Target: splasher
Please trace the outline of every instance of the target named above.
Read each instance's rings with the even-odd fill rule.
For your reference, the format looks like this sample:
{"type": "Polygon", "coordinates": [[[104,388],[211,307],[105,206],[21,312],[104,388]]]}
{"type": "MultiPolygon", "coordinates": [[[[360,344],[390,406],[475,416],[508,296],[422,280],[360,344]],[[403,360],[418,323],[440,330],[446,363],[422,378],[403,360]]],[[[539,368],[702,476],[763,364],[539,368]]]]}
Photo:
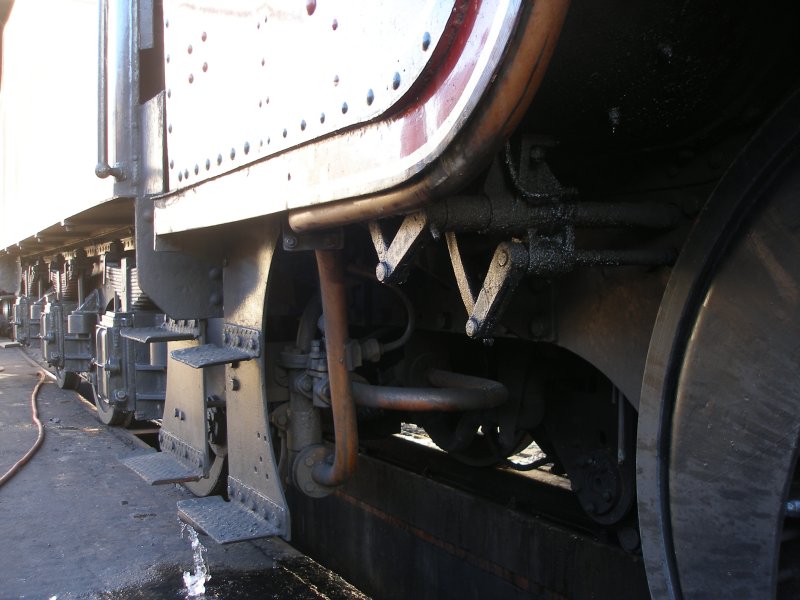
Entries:
{"type": "Polygon", "coordinates": [[[192,526],[185,523],[181,523],[181,537],[186,533],[191,544],[193,554],[194,568],[193,572],[183,571],[183,580],[186,587],[187,598],[193,598],[205,595],[205,583],[211,579],[209,568],[203,555],[206,549],[199,540],[197,533],[192,526]]]}

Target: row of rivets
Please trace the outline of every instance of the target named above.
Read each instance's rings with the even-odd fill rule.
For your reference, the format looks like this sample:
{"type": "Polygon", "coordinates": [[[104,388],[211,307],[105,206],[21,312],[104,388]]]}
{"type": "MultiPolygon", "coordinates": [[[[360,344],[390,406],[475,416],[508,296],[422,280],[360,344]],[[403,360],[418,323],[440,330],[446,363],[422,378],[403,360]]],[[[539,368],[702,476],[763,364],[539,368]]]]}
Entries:
{"type": "MultiPolygon", "coordinates": [[[[422,50],[426,51],[430,48],[431,37],[429,32],[424,32],[422,39],[422,50]]],[[[392,87],[395,91],[400,87],[401,77],[399,72],[395,72],[392,79],[392,87]]],[[[374,91],[370,87],[366,95],[366,101],[369,106],[373,104],[375,96],[374,91]]],[[[313,14],[316,8],[316,0],[307,0],[307,10],[309,15],[313,14]]],[[[189,173],[188,168],[178,174],[178,180],[189,179],[189,173]]],[[[341,108],[342,114],[346,114],[349,109],[348,102],[343,102],[341,108]]],[[[206,158],[205,165],[206,172],[211,169],[211,160],[206,158]]],[[[249,155],[250,149],[249,142],[244,143],[244,153],[249,155]]],[[[300,123],[300,130],[305,131],[307,124],[303,118],[300,123]]],[[[334,31],[338,29],[338,20],[333,18],[332,27],[334,31]]],[[[236,152],[235,148],[231,148],[230,155],[231,160],[235,160],[236,152]]],[[[320,116],[320,123],[324,125],[326,118],[324,111],[320,116]]],[[[203,72],[208,72],[208,63],[204,62],[201,67],[203,72]]],[[[334,86],[337,86],[340,80],[338,75],[334,75],[334,86]]],[[[195,175],[199,174],[200,168],[197,164],[193,167],[195,175]]],[[[201,38],[204,43],[207,39],[207,33],[202,31],[201,38]]],[[[194,47],[190,44],[187,48],[187,53],[191,55],[194,47]]],[[[288,130],[284,127],[282,134],[284,138],[288,138],[288,130]]],[[[188,78],[190,85],[194,80],[194,75],[190,73],[188,78]]],[[[222,159],[221,153],[217,158],[217,165],[221,165],[222,159]]],[[[169,163],[170,169],[174,169],[174,160],[169,163]]],[[[167,89],[167,96],[171,99],[171,89],[167,89]]],[[[269,104],[270,100],[267,96],[263,103],[269,104]]],[[[165,20],[165,27],[169,28],[169,20],[165,20]]],[[[170,55],[166,55],[166,62],[170,63],[170,55]]],[[[168,133],[172,133],[171,123],[168,127],[168,133]]],[[[261,65],[265,66],[266,61],[262,57],[261,65]]],[[[264,143],[261,139],[258,147],[263,147],[264,143]]],[[[268,23],[268,17],[264,16],[264,23],[268,23]]],[[[267,144],[271,144],[271,138],[267,137],[267,144]]],[[[258,107],[264,106],[261,99],[258,107]]],[[[291,180],[290,172],[286,179],[291,180]]],[[[256,24],[260,28],[261,22],[256,24]]]]}

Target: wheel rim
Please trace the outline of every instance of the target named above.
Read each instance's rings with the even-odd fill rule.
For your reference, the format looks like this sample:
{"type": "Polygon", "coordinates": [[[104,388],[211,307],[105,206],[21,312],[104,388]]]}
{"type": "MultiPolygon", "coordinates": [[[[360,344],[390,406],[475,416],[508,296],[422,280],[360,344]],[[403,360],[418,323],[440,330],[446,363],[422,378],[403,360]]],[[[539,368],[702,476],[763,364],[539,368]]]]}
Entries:
{"type": "Polygon", "coordinates": [[[798,95],[761,131],[720,184],[688,240],[665,293],[649,351],[640,405],[637,468],[637,481],[643,552],[653,598],[713,597],[766,597],[775,595],[783,513],[798,446],[797,404],[800,388],[796,365],[800,356],[795,341],[800,333],[794,289],[800,290],[800,266],[793,266],[800,248],[800,211],[795,200],[800,184],[800,158],[795,141],[800,130],[800,99],[798,95]]]}

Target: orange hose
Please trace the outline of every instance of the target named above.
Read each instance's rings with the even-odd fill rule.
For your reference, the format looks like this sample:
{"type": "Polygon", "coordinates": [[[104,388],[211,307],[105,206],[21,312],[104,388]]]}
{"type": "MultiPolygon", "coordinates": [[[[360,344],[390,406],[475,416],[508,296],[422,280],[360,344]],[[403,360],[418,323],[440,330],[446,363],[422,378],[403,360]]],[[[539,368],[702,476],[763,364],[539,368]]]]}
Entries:
{"type": "Polygon", "coordinates": [[[26,454],[9,469],[0,479],[0,487],[8,481],[29,461],[42,445],[45,435],[44,428],[39,418],[38,413],[37,399],[38,393],[46,378],[45,372],[41,370],[37,373],[39,378],[35,386],[31,395],[31,400],[32,420],[37,425],[38,431],[38,435],[36,441],[26,454]]]}

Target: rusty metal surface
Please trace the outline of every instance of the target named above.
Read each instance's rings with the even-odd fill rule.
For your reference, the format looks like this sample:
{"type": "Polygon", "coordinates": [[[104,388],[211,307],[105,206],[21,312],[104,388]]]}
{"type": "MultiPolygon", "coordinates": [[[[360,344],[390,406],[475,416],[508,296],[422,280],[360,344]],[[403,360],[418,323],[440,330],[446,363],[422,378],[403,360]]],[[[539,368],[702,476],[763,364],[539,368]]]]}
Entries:
{"type": "Polygon", "coordinates": [[[406,388],[386,386],[374,386],[358,382],[352,382],[353,396],[358,405],[393,410],[418,411],[455,411],[478,410],[496,407],[504,403],[508,396],[508,391],[503,384],[491,380],[434,369],[428,373],[428,379],[438,387],[428,388],[406,388]]]}
{"type": "MultiPolygon", "coordinates": [[[[514,0],[498,0],[479,3],[460,3],[448,29],[449,44],[438,48],[428,69],[423,70],[413,94],[408,94],[391,110],[365,125],[301,146],[240,170],[227,177],[217,178],[157,200],[156,215],[156,234],[165,234],[223,222],[230,222],[275,211],[379,192],[406,182],[426,169],[450,147],[490,87],[500,85],[503,95],[514,91],[502,84],[507,78],[504,71],[495,79],[502,57],[514,52],[506,52],[509,40],[517,33],[518,16],[527,6],[514,0]],[[231,199],[222,206],[217,202],[220,197],[231,199]]],[[[532,31],[540,45],[548,47],[555,38],[553,25],[561,26],[550,18],[546,9],[535,19],[544,31],[532,31]]],[[[493,113],[492,134],[504,135],[511,129],[502,124],[515,105],[511,95],[510,104],[504,103],[500,118],[493,113]]],[[[526,60],[525,83],[530,79],[530,60],[526,60]]],[[[394,208],[386,202],[382,212],[394,208]]],[[[532,53],[534,63],[542,52],[532,53]]],[[[485,146],[485,135],[476,142],[485,146]]],[[[444,179],[452,172],[448,166],[444,179]]],[[[345,221],[353,221],[353,216],[346,216],[345,221]]],[[[250,141],[251,154],[254,142],[250,141]]]]}
{"type": "Polygon", "coordinates": [[[335,451],[333,464],[319,463],[315,466],[313,473],[314,480],[323,485],[332,486],[340,484],[349,478],[355,471],[358,454],[358,432],[350,376],[346,366],[348,329],[347,304],[341,254],[335,250],[319,250],[315,252],[318,266],[323,313],[325,320],[325,337],[328,371],[330,379],[331,399],[335,433],[335,451]]]}

